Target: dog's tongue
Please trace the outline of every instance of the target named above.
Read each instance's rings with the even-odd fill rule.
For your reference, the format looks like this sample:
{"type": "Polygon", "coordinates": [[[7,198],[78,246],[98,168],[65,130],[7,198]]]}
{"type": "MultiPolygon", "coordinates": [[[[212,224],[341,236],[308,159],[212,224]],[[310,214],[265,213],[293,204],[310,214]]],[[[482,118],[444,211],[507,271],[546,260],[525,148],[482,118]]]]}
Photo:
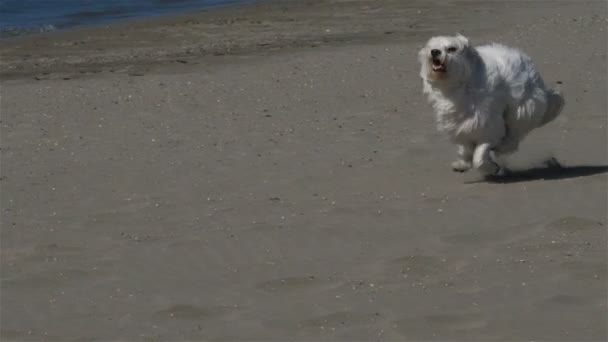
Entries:
{"type": "Polygon", "coordinates": [[[445,71],[445,66],[441,64],[436,64],[434,62],[432,67],[434,71],[445,71]]]}

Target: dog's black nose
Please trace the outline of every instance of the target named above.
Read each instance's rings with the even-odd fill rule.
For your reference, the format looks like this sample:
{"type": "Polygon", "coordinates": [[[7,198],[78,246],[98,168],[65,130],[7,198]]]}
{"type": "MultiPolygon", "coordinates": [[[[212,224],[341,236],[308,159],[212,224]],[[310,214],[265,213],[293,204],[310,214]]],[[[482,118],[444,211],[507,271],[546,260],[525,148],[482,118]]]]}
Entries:
{"type": "Polygon", "coordinates": [[[440,55],[441,53],[441,51],[437,49],[432,49],[431,51],[431,55],[432,57],[436,57],[440,55]]]}

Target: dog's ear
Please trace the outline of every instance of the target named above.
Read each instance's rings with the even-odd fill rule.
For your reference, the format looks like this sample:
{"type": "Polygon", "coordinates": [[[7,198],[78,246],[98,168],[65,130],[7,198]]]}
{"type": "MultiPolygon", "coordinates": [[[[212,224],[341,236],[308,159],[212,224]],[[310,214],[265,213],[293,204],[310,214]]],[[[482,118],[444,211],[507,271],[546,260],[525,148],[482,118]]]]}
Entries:
{"type": "Polygon", "coordinates": [[[468,38],[459,33],[457,33],[456,38],[460,40],[462,44],[466,47],[470,46],[470,43],[468,38]]]}

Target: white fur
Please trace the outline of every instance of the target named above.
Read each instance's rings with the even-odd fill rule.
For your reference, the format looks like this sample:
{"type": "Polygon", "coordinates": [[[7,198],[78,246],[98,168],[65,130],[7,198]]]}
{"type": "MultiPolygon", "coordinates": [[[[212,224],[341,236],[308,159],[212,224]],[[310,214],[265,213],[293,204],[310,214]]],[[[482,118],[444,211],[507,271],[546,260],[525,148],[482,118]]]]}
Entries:
{"type": "Polygon", "coordinates": [[[452,142],[458,145],[459,159],[451,165],[455,171],[465,171],[473,166],[485,174],[495,174],[501,172],[500,157],[517,150],[520,142],[530,131],[551,121],[560,113],[564,105],[563,97],[558,93],[546,88],[530,57],[518,50],[498,44],[493,44],[476,47],[472,47],[466,37],[459,35],[451,37],[432,37],[419,53],[421,68],[420,75],[423,81],[423,91],[427,96],[435,111],[439,130],[446,133],[452,142]],[[440,54],[434,58],[430,55],[432,50],[439,50],[440,54]],[[436,71],[433,66],[433,59],[437,59],[435,67],[443,70],[436,71]]]}

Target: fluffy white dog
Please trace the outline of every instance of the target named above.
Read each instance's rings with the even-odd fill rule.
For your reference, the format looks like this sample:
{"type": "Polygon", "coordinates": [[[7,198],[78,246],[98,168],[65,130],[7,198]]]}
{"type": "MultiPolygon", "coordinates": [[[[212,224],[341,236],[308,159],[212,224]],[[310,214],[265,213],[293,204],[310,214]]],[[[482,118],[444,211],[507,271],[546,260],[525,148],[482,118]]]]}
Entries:
{"type": "Polygon", "coordinates": [[[452,142],[458,146],[458,160],[452,163],[452,169],[461,173],[474,167],[486,175],[500,174],[506,171],[500,157],[516,151],[521,140],[532,130],[546,124],[558,116],[565,103],[563,97],[557,92],[546,88],[530,57],[518,50],[497,44],[493,44],[476,47],[471,46],[467,38],[461,35],[453,36],[432,37],[419,53],[421,68],[420,75],[423,80],[423,91],[427,96],[436,113],[438,129],[446,133],[452,142]]]}

